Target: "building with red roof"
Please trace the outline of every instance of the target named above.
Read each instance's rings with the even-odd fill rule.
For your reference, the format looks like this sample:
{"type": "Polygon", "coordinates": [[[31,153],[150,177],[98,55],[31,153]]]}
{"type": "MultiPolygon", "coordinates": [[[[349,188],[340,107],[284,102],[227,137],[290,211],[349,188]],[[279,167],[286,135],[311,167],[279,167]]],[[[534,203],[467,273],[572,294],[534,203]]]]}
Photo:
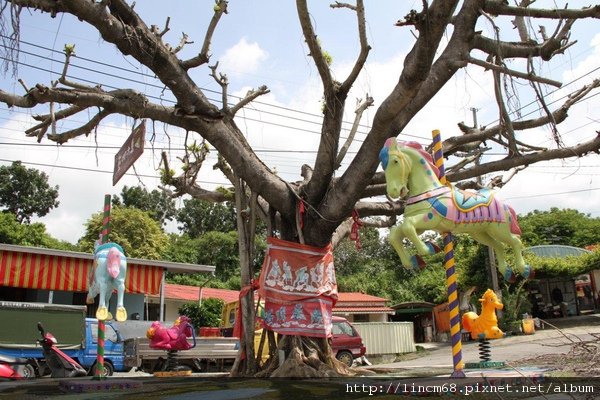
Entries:
{"type": "MultiPolygon", "coordinates": [[[[344,317],[350,321],[359,322],[385,322],[388,320],[387,316],[393,314],[394,310],[386,305],[386,299],[358,292],[342,292],[338,294],[338,300],[333,310],[333,314],[344,317]]],[[[176,319],[178,315],[178,309],[186,303],[193,302],[197,302],[209,298],[217,298],[223,300],[225,304],[239,300],[239,291],[235,290],[211,288],[165,283],[165,289],[164,293],[165,303],[165,320],[170,321],[176,319]]],[[[148,304],[159,304],[159,298],[157,297],[149,297],[148,304]]]]}
{"type": "Polygon", "coordinates": [[[390,307],[386,306],[387,299],[370,295],[360,292],[339,292],[337,302],[333,309],[333,314],[344,317],[352,322],[388,322],[388,315],[394,315],[394,310],[390,307]]]}

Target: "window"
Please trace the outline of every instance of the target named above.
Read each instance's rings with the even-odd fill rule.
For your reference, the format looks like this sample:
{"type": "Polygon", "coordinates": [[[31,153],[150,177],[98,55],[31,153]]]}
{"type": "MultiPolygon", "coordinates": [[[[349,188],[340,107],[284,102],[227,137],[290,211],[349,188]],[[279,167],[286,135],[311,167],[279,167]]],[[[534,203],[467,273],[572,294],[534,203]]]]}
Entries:
{"type": "Polygon", "coordinates": [[[353,322],[369,322],[369,315],[367,314],[354,314],[353,318],[353,322]]]}
{"type": "MultiPolygon", "coordinates": [[[[114,343],[116,343],[118,339],[117,335],[114,329],[111,325],[106,325],[105,328],[105,339],[106,341],[110,341],[114,343]]],[[[92,337],[92,341],[93,343],[97,343],[98,339],[98,324],[94,323],[93,322],[90,326],[92,337]]]]}
{"type": "Polygon", "coordinates": [[[354,336],[354,333],[352,328],[347,322],[343,321],[341,322],[334,322],[333,324],[332,331],[333,335],[343,335],[354,336]]]}

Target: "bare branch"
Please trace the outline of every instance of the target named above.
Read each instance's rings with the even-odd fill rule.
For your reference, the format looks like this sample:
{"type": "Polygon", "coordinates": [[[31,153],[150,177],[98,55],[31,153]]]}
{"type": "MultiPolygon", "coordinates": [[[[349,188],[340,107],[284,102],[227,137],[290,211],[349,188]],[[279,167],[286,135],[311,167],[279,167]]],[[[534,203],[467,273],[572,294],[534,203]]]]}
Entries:
{"type": "Polygon", "coordinates": [[[175,54],[182,50],[185,45],[195,43],[192,41],[188,41],[189,36],[184,32],[183,34],[182,32],[182,37],[180,40],[180,42],[177,47],[172,50],[174,54],[175,54]]]}
{"type": "Polygon", "coordinates": [[[312,25],[310,18],[310,14],[305,0],[297,0],[296,2],[298,14],[304,38],[308,46],[310,53],[310,55],[315,63],[323,84],[325,92],[333,91],[334,87],[334,83],[328,63],[324,55],[312,25]]]}
{"type": "Polygon", "coordinates": [[[469,57],[468,60],[469,63],[476,65],[512,76],[524,79],[535,82],[543,83],[557,87],[561,87],[562,83],[558,81],[553,80],[546,78],[540,77],[534,74],[525,73],[513,70],[508,68],[504,65],[498,65],[487,62],[473,58],[474,57],[469,57]]]}
{"type": "Polygon", "coordinates": [[[357,100],[357,107],[355,111],[355,118],[352,127],[344,144],[341,148],[338,154],[336,161],[335,169],[339,168],[356,134],[362,115],[366,109],[374,104],[374,99],[367,94],[366,98],[364,102],[360,99],[357,100]]]}
{"type": "MultiPolygon", "coordinates": [[[[104,118],[112,113],[106,110],[102,110],[98,113],[87,123],[78,128],[62,133],[54,133],[47,135],[48,139],[49,139],[59,144],[62,144],[68,141],[70,139],[82,135],[88,136],[99,124],[104,118]]],[[[38,142],[40,139],[38,136],[38,142]]]]}
{"type": "Polygon", "coordinates": [[[87,91],[100,91],[100,86],[94,87],[74,82],[67,80],[67,71],[70,64],[70,60],[72,56],[75,56],[75,45],[65,45],[64,49],[65,57],[65,64],[64,62],[62,73],[58,80],[62,84],[69,87],[76,89],[87,91]]]}
{"type": "MultiPolygon", "coordinates": [[[[513,23],[514,26],[518,31],[522,42],[529,42],[530,38],[526,24],[523,16],[515,16],[513,23]]],[[[535,2],[535,0],[521,0],[519,7],[525,8],[535,2]]]]}
{"type": "Polygon", "coordinates": [[[368,43],[366,33],[366,27],[365,12],[363,0],[357,0],[357,4],[356,7],[337,2],[338,5],[344,4],[344,7],[356,11],[358,30],[359,34],[360,48],[361,50],[352,70],[346,79],[341,85],[340,90],[344,93],[348,92],[356,80],[366,61],[371,48],[368,43]]]}
{"type": "Polygon", "coordinates": [[[600,133],[594,139],[574,146],[557,149],[553,149],[542,152],[533,153],[486,163],[480,165],[475,167],[459,171],[448,175],[448,179],[452,181],[458,181],[476,176],[501,170],[507,170],[511,168],[522,166],[526,166],[537,162],[555,159],[561,159],[573,157],[580,157],[588,154],[592,152],[598,153],[600,148],[600,133]]]}
{"type": "Polygon", "coordinates": [[[157,25],[152,25],[151,27],[151,31],[156,35],[161,38],[170,30],[169,26],[170,22],[170,17],[168,16],[166,20],[164,29],[163,29],[160,33],[158,29],[159,29],[157,25]]]}
{"type": "MultiPolygon", "coordinates": [[[[445,155],[450,155],[459,150],[466,144],[474,142],[488,140],[500,133],[501,126],[495,126],[481,130],[472,128],[465,135],[452,137],[447,139],[443,142],[443,150],[445,155]]],[[[583,99],[593,90],[600,87],[600,79],[596,79],[591,83],[570,94],[568,98],[563,105],[552,113],[552,118],[558,125],[566,119],[568,111],[572,106],[583,99]]],[[[547,116],[521,121],[517,121],[513,122],[513,129],[518,131],[535,128],[548,124],[552,120],[547,116]]]]}
{"type": "MultiPolygon", "coordinates": [[[[48,127],[52,125],[57,121],[71,116],[83,110],[81,107],[73,106],[66,109],[62,110],[58,112],[52,112],[48,114],[40,116],[32,116],[36,120],[41,121],[41,123],[34,126],[30,128],[25,131],[26,136],[30,137],[35,136],[38,142],[39,143],[47,131],[48,127]]],[[[53,134],[55,133],[53,130],[53,134]]]]}
{"type": "Polygon", "coordinates": [[[231,115],[235,115],[239,110],[260,96],[266,94],[270,92],[266,85],[258,87],[258,90],[251,90],[247,92],[246,96],[242,99],[235,105],[230,109],[231,115]]]}
{"type": "Polygon", "coordinates": [[[517,173],[525,169],[525,166],[521,166],[519,167],[511,168],[508,174],[504,177],[500,175],[495,177],[490,180],[486,186],[487,188],[492,189],[497,187],[500,188],[507,184],[511,179],[515,177],[517,173]]]}
{"type": "MultiPolygon", "coordinates": [[[[175,188],[175,192],[169,191],[171,197],[178,197],[184,194],[188,194],[195,198],[213,202],[224,202],[233,199],[233,192],[225,189],[223,190],[210,191],[204,189],[197,184],[194,179],[190,179],[189,175],[186,175],[187,170],[181,175],[177,177],[172,176],[167,155],[164,151],[161,154],[164,171],[163,180],[166,185],[170,185],[175,188]]],[[[198,171],[202,163],[200,160],[199,165],[197,164],[194,166],[198,171]]]]}
{"type": "Polygon", "coordinates": [[[227,14],[228,1],[224,0],[220,0],[215,5],[213,9],[214,13],[208,27],[200,53],[195,57],[181,62],[183,68],[186,70],[200,66],[208,62],[210,57],[209,53],[212,37],[223,14],[227,14]]]}
{"type": "Polygon", "coordinates": [[[220,73],[217,77],[217,71],[219,63],[218,61],[215,65],[209,67],[211,71],[211,75],[216,82],[221,86],[222,94],[221,92],[222,100],[222,110],[226,112],[229,108],[228,103],[228,79],[226,74],[220,73]]]}

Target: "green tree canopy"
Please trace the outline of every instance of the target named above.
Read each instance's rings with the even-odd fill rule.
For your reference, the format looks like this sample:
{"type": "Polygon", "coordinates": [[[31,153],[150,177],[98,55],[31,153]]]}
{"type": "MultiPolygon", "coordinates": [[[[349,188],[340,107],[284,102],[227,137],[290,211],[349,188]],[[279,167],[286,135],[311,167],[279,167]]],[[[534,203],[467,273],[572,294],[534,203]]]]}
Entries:
{"type": "Polygon", "coordinates": [[[554,207],[547,211],[542,211],[536,210],[519,217],[519,222],[522,232],[522,239],[525,245],[529,246],[553,244],[568,245],[582,248],[588,245],[600,243],[600,218],[593,218],[588,214],[581,213],[576,210],[570,209],[561,209],[554,207]]]}
{"type": "Polygon", "coordinates": [[[58,195],[58,186],[51,187],[48,182],[48,176],[43,172],[33,169],[26,168],[20,161],[14,161],[11,166],[0,166],[0,208],[15,215],[19,223],[30,223],[31,219],[34,214],[40,217],[45,216],[52,208],[59,206],[58,195]]]}
{"type": "Polygon", "coordinates": [[[112,202],[113,206],[133,207],[139,209],[148,213],[152,219],[158,222],[162,226],[168,221],[172,221],[177,212],[175,205],[175,201],[165,192],[160,190],[155,189],[150,192],[145,188],[140,186],[130,187],[124,186],[121,192],[120,197],[113,194],[112,202]]]}
{"type": "Polygon", "coordinates": [[[196,238],[207,232],[213,231],[228,232],[236,230],[236,215],[233,206],[231,202],[221,203],[214,203],[196,198],[184,200],[184,206],[177,212],[177,221],[181,224],[180,229],[192,238],[196,238]]]}
{"type": "Polygon", "coordinates": [[[0,243],[12,244],[17,245],[48,248],[72,251],[78,249],[75,245],[54,238],[47,233],[45,225],[41,223],[25,224],[20,224],[15,215],[7,212],[5,213],[0,213],[0,243]]]}
{"type": "MultiPolygon", "coordinates": [[[[148,213],[135,208],[129,208],[113,207],[110,216],[110,229],[109,240],[122,246],[127,257],[132,257],[153,260],[162,259],[162,253],[166,250],[169,241],[168,237],[162,230],[158,222],[152,219],[148,213]]],[[[94,242],[97,240],[102,229],[103,213],[95,213],[86,223],[86,234],[77,242],[82,252],[93,252],[94,242]]]]}
{"type": "Polygon", "coordinates": [[[222,319],[222,311],[224,303],[221,299],[213,298],[210,298],[202,300],[201,304],[193,303],[186,303],[178,309],[179,314],[188,316],[191,320],[193,325],[197,329],[201,327],[220,327],[222,319]]]}

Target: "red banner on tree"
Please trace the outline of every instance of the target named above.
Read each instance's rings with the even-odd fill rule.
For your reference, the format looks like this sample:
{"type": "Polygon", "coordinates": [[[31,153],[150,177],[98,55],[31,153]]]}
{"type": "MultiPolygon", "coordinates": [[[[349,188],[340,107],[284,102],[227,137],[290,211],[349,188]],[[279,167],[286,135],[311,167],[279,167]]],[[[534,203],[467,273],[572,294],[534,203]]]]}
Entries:
{"type": "Polygon", "coordinates": [[[319,248],[273,238],[267,238],[268,249],[261,272],[259,294],[265,301],[264,324],[266,328],[285,335],[297,335],[319,337],[330,337],[332,308],[337,300],[337,287],[333,259],[333,250],[331,244],[324,248],[319,248]]]}

